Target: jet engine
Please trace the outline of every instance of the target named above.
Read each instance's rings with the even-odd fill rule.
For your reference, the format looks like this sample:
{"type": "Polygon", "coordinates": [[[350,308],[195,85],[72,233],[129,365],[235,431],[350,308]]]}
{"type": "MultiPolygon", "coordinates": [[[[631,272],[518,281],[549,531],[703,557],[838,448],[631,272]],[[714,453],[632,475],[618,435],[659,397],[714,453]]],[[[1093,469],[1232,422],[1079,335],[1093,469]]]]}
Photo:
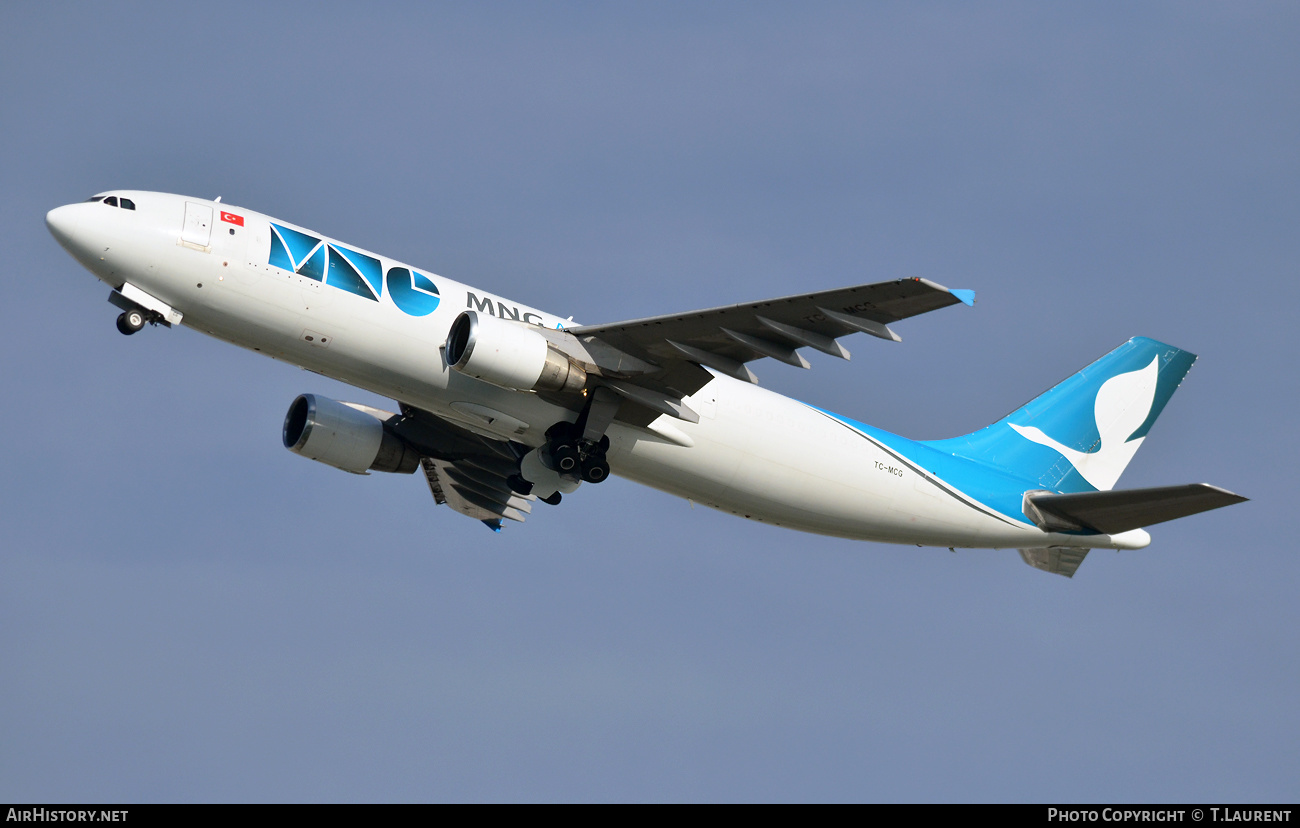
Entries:
{"type": "Polygon", "coordinates": [[[548,341],[534,326],[472,311],[464,311],[453,322],[445,346],[446,359],[450,367],[459,372],[507,389],[527,391],[538,390],[576,392],[583,388],[587,380],[586,371],[548,341]]]}
{"type": "Polygon", "coordinates": [[[283,441],[286,448],[299,455],[357,474],[363,474],[370,470],[386,472],[411,473],[418,467],[421,455],[385,428],[385,421],[398,415],[356,404],[345,403],[311,394],[302,394],[295,399],[287,412],[283,428],[283,441]]]}

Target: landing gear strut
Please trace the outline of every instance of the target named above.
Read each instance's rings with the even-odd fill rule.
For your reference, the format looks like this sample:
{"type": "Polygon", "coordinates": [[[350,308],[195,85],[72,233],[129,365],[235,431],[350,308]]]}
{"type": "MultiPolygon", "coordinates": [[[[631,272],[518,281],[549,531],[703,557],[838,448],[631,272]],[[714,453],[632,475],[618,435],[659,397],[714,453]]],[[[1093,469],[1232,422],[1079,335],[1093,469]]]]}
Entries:
{"type": "Polygon", "coordinates": [[[142,329],[148,320],[145,312],[138,309],[129,309],[120,314],[116,323],[117,328],[123,335],[132,335],[142,329]]]}

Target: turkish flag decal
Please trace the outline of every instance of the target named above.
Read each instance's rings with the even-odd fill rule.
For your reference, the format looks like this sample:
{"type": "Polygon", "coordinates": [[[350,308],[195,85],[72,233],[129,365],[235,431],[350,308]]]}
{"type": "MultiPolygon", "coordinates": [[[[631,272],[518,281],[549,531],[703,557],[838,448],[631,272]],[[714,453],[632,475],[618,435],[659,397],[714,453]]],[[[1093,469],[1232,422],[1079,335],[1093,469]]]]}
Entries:
{"type": "Polygon", "coordinates": [[[220,214],[222,221],[239,226],[244,226],[244,221],[243,217],[229,212],[222,211],[220,214]]]}

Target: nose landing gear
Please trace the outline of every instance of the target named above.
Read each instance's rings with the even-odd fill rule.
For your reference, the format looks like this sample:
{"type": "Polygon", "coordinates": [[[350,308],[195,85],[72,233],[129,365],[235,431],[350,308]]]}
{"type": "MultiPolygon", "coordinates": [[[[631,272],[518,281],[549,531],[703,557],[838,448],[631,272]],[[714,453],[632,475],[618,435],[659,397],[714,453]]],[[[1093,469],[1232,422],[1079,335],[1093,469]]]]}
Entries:
{"type": "Polygon", "coordinates": [[[146,313],[139,309],[128,309],[118,316],[116,323],[117,328],[123,335],[131,335],[136,333],[143,328],[148,320],[146,313]]]}
{"type": "Polygon", "coordinates": [[[160,325],[167,327],[178,324],[183,320],[183,314],[162,301],[129,283],[125,283],[118,289],[112,290],[108,298],[109,303],[122,310],[116,321],[117,328],[123,335],[133,335],[142,329],[145,324],[160,325]]]}

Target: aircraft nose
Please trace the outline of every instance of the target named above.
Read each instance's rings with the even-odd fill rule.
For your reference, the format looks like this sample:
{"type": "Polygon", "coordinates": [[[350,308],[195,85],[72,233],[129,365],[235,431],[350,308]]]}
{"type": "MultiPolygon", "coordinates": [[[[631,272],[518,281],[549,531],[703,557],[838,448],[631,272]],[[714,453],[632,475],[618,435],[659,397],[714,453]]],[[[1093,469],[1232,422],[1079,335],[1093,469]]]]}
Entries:
{"type": "Polygon", "coordinates": [[[72,243],[73,237],[77,229],[78,205],[65,205],[49,211],[46,216],[47,227],[56,240],[65,248],[69,248],[72,243]]]}

